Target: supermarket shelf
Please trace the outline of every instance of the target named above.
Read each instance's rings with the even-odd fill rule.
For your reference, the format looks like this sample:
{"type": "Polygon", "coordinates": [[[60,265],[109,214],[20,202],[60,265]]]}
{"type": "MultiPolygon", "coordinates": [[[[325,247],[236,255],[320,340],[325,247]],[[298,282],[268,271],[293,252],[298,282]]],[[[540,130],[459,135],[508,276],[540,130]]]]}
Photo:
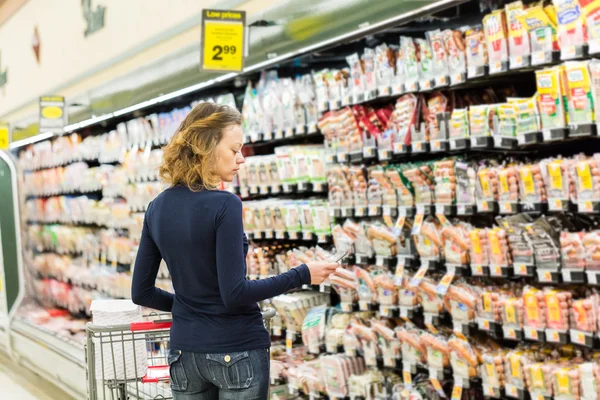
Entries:
{"type": "Polygon", "coordinates": [[[104,228],[123,230],[127,230],[129,228],[122,226],[124,227],[118,227],[110,226],[105,224],[101,224],[86,222],[62,221],[49,221],[31,220],[27,220],[25,223],[35,225],[61,225],[77,227],[82,227],[103,229],[104,228]]]}
{"type": "Polygon", "coordinates": [[[23,320],[15,319],[11,326],[10,336],[13,356],[22,364],[55,384],[61,389],[75,398],[86,398],[86,390],[85,354],[83,345],[72,340],[64,339],[47,330],[23,320]]]}
{"type": "Polygon", "coordinates": [[[102,195],[102,188],[86,191],[70,191],[58,192],[42,194],[27,194],[25,199],[46,198],[62,196],[97,196],[102,195]]]}

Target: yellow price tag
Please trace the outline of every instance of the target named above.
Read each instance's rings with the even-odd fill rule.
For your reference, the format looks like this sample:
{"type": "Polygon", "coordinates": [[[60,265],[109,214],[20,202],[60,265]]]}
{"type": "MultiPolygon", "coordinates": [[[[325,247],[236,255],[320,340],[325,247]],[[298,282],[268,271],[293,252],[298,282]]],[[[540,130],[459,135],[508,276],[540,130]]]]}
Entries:
{"type": "Polygon", "coordinates": [[[223,71],[243,71],[245,32],[245,25],[246,13],[243,11],[207,10],[203,10],[202,43],[202,69],[206,70],[223,71]]]}
{"type": "Polygon", "coordinates": [[[460,400],[462,397],[462,386],[455,385],[452,392],[452,396],[451,399],[454,400],[460,400]]]}
{"type": "Polygon", "coordinates": [[[7,124],[0,124],[0,150],[4,149],[8,149],[9,145],[9,138],[10,140],[9,133],[9,128],[7,124]]]}
{"type": "Polygon", "coordinates": [[[403,380],[405,385],[411,385],[412,383],[412,377],[410,371],[403,370],[403,380]]]}

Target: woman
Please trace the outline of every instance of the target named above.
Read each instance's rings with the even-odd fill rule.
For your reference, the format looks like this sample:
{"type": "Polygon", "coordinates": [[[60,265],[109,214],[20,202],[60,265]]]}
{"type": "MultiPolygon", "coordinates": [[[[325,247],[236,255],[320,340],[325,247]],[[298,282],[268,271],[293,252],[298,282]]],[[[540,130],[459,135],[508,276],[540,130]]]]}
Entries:
{"type": "Polygon", "coordinates": [[[275,277],[254,281],[246,280],[245,257],[249,246],[242,225],[242,203],[236,195],[216,189],[222,182],[231,182],[244,160],[241,151],[243,144],[242,118],[238,111],[226,106],[203,102],[192,110],[164,150],[164,158],[159,175],[170,187],[150,203],[146,213],[132,280],[132,301],[138,305],[173,313],[168,360],[174,400],[235,399],[267,399],[269,386],[269,358],[270,336],[264,326],[257,302],[279,295],[305,284],[321,284],[335,269],[338,264],[318,262],[303,264],[275,277]],[[165,260],[171,274],[175,295],[154,287],[161,259],[165,260]]]}

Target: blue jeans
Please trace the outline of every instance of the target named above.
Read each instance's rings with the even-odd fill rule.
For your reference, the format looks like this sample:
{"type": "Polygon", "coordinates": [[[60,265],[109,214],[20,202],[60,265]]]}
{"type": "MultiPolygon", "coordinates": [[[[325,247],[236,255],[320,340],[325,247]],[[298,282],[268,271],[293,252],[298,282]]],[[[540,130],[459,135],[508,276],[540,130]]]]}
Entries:
{"type": "Polygon", "coordinates": [[[170,370],[170,382],[174,400],[267,400],[269,395],[270,367],[270,358],[269,349],[263,349],[232,353],[212,354],[197,353],[170,349],[168,353],[168,362],[170,370]]]}

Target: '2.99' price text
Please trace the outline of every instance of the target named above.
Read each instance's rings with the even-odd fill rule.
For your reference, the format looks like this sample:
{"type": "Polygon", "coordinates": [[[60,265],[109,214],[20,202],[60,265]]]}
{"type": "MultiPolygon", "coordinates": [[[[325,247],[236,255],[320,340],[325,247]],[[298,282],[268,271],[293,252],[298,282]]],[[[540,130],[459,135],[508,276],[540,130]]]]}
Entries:
{"type": "Polygon", "coordinates": [[[212,48],[214,54],[213,55],[212,60],[223,61],[222,54],[229,55],[235,55],[237,51],[237,50],[236,46],[223,46],[217,45],[212,48]]]}

